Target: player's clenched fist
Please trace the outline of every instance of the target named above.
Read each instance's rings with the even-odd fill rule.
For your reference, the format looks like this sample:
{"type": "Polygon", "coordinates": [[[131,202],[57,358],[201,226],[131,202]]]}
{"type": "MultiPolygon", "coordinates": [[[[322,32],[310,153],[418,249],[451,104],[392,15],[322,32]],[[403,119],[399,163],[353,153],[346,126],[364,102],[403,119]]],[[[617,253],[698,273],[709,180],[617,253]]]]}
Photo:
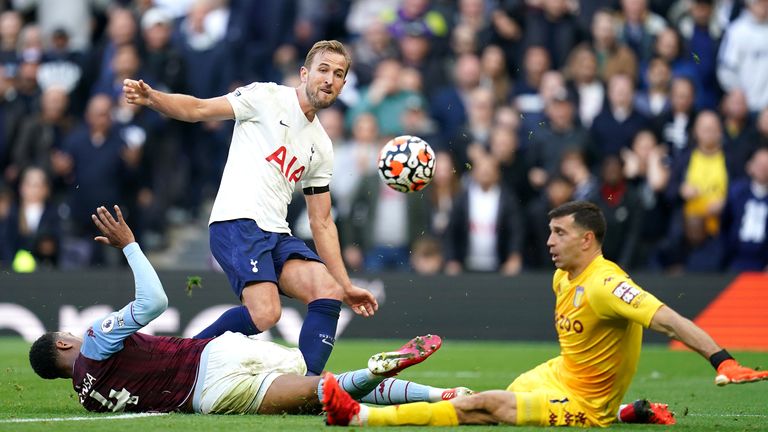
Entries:
{"type": "Polygon", "coordinates": [[[724,361],[718,366],[717,371],[718,374],[715,380],[715,384],[722,386],[731,383],[745,383],[763,380],[768,380],[768,371],[757,371],[747,367],[741,366],[735,359],[729,359],[724,361]]]}
{"type": "Polygon", "coordinates": [[[150,92],[152,88],[142,80],[137,80],[125,79],[123,83],[123,92],[128,103],[147,106],[150,102],[150,92]]]}

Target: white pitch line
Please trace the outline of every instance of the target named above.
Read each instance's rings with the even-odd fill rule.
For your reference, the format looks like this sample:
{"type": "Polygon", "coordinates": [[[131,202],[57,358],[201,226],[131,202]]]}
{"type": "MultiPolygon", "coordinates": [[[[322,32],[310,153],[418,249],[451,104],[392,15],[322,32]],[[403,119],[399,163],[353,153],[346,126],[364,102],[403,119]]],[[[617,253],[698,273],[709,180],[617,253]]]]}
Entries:
{"type": "Polygon", "coordinates": [[[5,423],[19,423],[42,422],[52,422],[75,421],[111,420],[122,420],[140,418],[145,417],[166,415],[166,413],[136,413],[134,414],[127,414],[111,416],[73,417],[36,418],[4,419],[0,420],[0,424],[5,423]]]}
{"type": "Polygon", "coordinates": [[[762,414],[702,414],[690,413],[686,416],[703,417],[749,417],[764,418],[768,418],[768,415],[762,414]]]}

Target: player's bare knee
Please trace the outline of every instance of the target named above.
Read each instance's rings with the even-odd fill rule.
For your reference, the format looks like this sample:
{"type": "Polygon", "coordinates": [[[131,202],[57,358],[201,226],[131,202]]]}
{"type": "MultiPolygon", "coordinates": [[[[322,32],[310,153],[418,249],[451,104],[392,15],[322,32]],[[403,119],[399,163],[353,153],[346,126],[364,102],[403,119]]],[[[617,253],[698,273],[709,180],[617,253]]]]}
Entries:
{"type": "Polygon", "coordinates": [[[343,296],[343,289],[334,279],[330,278],[330,280],[326,280],[313,286],[310,290],[310,294],[307,303],[319,299],[329,299],[342,300],[343,296]]]}
{"type": "Polygon", "coordinates": [[[265,331],[273,327],[280,319],[282,311],[279,305],[275,306],[261,305],[261,307],[257,308],[248,307],[249,314],[255,326],[261,331],[265,331]]]}

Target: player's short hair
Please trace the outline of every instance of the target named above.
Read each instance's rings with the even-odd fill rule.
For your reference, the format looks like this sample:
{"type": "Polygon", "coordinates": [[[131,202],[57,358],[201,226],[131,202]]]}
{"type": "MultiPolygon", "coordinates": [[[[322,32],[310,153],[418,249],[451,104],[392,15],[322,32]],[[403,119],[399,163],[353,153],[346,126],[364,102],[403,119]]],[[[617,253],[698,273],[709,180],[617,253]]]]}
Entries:
{"type": "Polygon", "coordinates": [[[29,352],[29,358],[30,364],[33,369],[41,378],[48,379],[53,379],[61,377],[57,365],[57,351],[55,346],[57,339],[56,333],[52,332],[47,332],[38,338],[32,345],[29,352]]]}
{"type": "Polygon", "coordinates": [[[342,55],[347,63],[344,74],[345,78],[351,66],[352,62],[351,56],[349,52],[341,42],[334,40],[322,40],[315,43],[309,51],[306,56],[304,64],[305,68],[310,69],[315,56],[320,53],[330,52],[342,55]]]}
{"type": "Polygon", "coordinates": [[[550,219],[558,218],[570,215],[573,215],[575,224],[589,231],[593,232],[598,243],[602,246],[606,231],[606,222],[603,213],[599,207],[593,203],[586,201],[572,201],[561,205],[550,211],[548,215],[550,219]]]}

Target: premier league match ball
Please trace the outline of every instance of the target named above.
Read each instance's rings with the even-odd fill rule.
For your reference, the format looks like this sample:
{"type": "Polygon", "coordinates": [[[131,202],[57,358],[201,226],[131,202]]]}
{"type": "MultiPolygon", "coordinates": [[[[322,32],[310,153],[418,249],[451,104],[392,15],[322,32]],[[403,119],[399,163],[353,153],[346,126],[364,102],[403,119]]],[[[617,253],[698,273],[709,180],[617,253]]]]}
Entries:
{"type": "Polygon", "coordinates": [[[435,153],[427,142],[416,136],[405,135],[394,138],[385,144],[380,153],[378,165],[380,177],[388,186],[397,191],[407,193],[415,192],[421,190],[430,183],[434,174],[435,162],[435,153]]]}

